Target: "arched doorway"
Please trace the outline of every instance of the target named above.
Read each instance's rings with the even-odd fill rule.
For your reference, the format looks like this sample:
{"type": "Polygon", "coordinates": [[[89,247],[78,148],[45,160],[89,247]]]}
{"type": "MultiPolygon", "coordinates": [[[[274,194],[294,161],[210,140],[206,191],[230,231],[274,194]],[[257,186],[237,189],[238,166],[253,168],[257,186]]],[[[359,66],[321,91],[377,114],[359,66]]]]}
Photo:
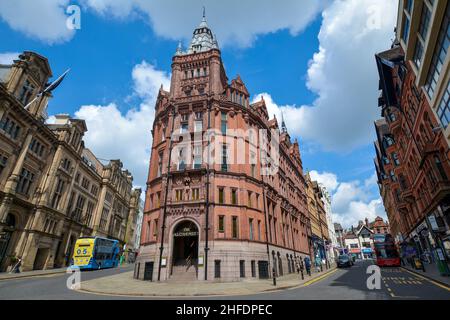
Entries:
{"type": "Polygon", "coordinates": [[[183,221],[176,226],[173,232],[172,266],[171,274],[173,279],[175,275],[176,277],[185,279],[196,278],[197,273],[199,238],[199,231],[195,223],[191,221],[183,221]]]}
{"type": "Polygon", "coordinates": [[[2,232],[0,234],[0,271],[4,261],[5,261],[7,257],[9,244],[12,237],[12,235],[16,227],[16,219],[14,215],[10,213],[9,213],[6,218],[5,222],[6,226],[2,232]]]}

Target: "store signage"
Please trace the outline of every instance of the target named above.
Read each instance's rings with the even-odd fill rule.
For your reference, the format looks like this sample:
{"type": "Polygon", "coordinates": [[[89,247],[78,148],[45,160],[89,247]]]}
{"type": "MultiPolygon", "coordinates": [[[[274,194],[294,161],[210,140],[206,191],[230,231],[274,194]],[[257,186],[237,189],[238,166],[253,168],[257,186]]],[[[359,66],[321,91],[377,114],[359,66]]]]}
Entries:
{"type": "Polygon", "coordinates": [[[174,234],[174,237],[189,237],[198,236],[198,232],[196,231],[191,231],[191,229],[189,228],[184,228],[183,230],[174,234]]]}
{"type": "Polygon", "coordinates": [[[437,225],[436,217],[434,215],[430,215],[428,218],[429,221],[431,226],[432,230],[438,230],[439,228],[438,223],[437,225]]]}

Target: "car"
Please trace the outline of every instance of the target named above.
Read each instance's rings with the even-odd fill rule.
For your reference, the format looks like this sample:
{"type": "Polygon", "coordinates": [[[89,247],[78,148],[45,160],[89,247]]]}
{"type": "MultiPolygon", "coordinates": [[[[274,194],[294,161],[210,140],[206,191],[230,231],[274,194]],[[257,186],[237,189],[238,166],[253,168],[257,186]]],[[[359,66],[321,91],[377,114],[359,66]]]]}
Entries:
{"type": "Polygon", "coordinates": [[[344,254],[345,255],[339,255],[338,259],[337,260],[337,266],[338,268],[345,267],[350,267],[354,264],[349,256],[344,254]]]}

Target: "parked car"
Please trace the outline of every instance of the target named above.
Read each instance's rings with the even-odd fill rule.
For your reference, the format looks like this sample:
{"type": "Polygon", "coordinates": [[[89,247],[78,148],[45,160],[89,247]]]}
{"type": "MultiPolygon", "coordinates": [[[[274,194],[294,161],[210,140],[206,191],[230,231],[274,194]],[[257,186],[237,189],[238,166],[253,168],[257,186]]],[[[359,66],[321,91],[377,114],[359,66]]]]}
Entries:
{"type": "Polygon", "coordinates": [[[337,266],[338,268],[345,267],[351,267],[353,264],[352,259],[347,255],[339,255],[338,259],[337,260],[337,266]]]}

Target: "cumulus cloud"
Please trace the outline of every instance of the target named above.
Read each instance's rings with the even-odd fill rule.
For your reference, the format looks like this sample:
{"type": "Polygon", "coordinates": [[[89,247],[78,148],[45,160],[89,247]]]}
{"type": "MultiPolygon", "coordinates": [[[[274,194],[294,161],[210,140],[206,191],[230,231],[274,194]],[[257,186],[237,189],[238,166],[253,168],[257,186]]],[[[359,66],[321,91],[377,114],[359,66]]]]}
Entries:
{"type": "Polygon", "coordinates": [[[202,12],[202,6],[206,6],[207,19],[213,31],[216,33],[221,45],[238,45],[243,47],[251,45],[257,36],[278,31],[286,28],[295,35],[302,31],[322,10],[329,0],[307,1],[285,0],[281,3],[270,0],[248,0],[244,1],[234,0],[225,1],[207,0],[194,0],[190,1],[168,0],[163,1],[129,0],[118,1],[114,0],[82,0],[84,5],[108,17],[113,16],[123,19],[130,16],[142,15],[149,20],[156,34],[170,39],[191,39],[193,28],[199,24],[202,12]]]}
{"type": "Polygon", "coordinates": [[[14,60],[18,59],[19,53],[13,52],[6,52],[4,53],[0,53],[0,64],[6,64],[4,65],[12,64],[14,60]]]}
{"type": "Polygon", "coordinates": [[[116,103],[106,105],[84,105],[75,113],[76,117],[86,120],[88,131],[84,138],[87,147],[91,149],[98,157],[106,159],[121,159],[125,167],[131,171],[134,177],[134,184],[144,188],[147,176],[152,142],[151,131],[154,119],[154,108],[159,88],[163,85],[166,90],[170,87],[170,75],[158,70],[152,65],[144,61],[133,68],[132,75],[134,86],[131,95],[141,100],[138,108],[128,110],[124,115],[116,103]]]}
{"type": "Polygon", "coordinates": [[[314,143],[318,144],[327,151],[340,151],[348,152],[358,147],[371,142],[373,134],[373,121],[379,117],[379,110],[376,104],[378,93],[378,81],[374,57],[375,53],[389,48],[396,20],[396,11],[397,2],[392,0],[337,0],[322,12],[323,20],[319,35],[320,48],[310,62],[307,75],[307,87],[319,96],[311,106],[304,105],[292,106],[280,106],[275,103],[270,95],[266,93],[262,94],[269,103],[269,112],[276,115],[279,120],[281,109],[285,115],[287,125],[292,134],[298,135],[314,143]]]}
{"type": "Polygon", "coordinates": [[[374,193],[373,190],[377,183],[375,172],[371,177],[363,181],[358,180],[341,182],[336,174],[328,172],[324,172],[320,173],[314,170],[310,172],[311,179],[316,181],[325,186],[331,195],[332,209],[332,218],[333,222],[340,223],[345,229],[353,225],[357,225],[359,220],[364,221],[366,217],[372,222],[378,216],[387,219],[384,207],[381,199],[378,194],[374,193]]]}
{"type": "Polygon", "coordinates": [[[52,44],[66,41],[72,38],[75,30],[71,30],[66,27],[66,21],[68,17],[65,12],[69,4],[69,0],[43,0],[39,1],[19,0],[9,1],[11,0],[0,0],[0,19],[6,22],[12,29],[23,33],[31,38],[40,40],[52,44]]]}

